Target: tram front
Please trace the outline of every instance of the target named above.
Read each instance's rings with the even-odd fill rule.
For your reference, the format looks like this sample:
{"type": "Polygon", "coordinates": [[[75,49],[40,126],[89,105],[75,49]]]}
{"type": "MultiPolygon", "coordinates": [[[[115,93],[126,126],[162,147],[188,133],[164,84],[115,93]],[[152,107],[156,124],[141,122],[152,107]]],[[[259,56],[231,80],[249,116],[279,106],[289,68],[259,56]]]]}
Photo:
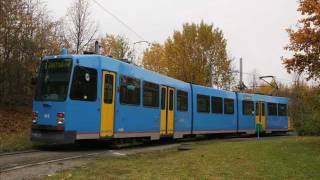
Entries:
{"type": "Polygon", "coordinates": [[[75,138],[75,133],[71,131],[65,131],[65,122],[67,106],[67,96],[70,84],[70,79],[72,71],[73,61],[71,57],[69,58],[45,58],[41,63],[37,81],[36,86],[35,97],[33,103],[32,121],[33,123],[32,127],[31,140],[33,141],[50,143],[48,142],[64,143],[73,142],[75,138]]]}

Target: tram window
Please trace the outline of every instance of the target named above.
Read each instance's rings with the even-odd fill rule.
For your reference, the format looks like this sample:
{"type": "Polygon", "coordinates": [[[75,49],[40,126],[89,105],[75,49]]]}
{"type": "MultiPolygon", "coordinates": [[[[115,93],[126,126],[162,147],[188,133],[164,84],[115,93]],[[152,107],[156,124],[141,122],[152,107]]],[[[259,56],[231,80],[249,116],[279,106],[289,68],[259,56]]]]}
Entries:
{"type": "Polygon", "coordinates": [[[104,92],[104,103],[111,104],[113,103],[113,90],[114,76],[110,74],[106,74],[105,77],[104,92]]]}
{"type": "Polygon", "coordinates": [[[45,60],[41,62],[41,63],[38,82],[36,86],[35,100],[38,101],[63,101],[66,99],[69,87],[70,76],[72,68],[72,60],[70,59],[56,59],[54,60],[45,60]]]}
{"type": "Polygon", "coordinates": [[[159,85],[152,83],[144,81],[143,84],[143,105],[149,107],[159,107],[159,85]]]}
{"type": "Polygon", "coordinates": [[[97,72],[95,69],[91,68],[76,66],[74,72],[71,89],[70,97],[72,100],[91,101],[95,101],[97,96],[97,72]]]}
{"type": "Polygon", "coordinates": [[[205,95],[202,95],[198,94],[197,97],[197,111],[200,112],[209,113],[210,111],[210,97],[205,95]]]}
{"type": "Polygon", "coordinates": [[[224,101],[224,114],[234,114],[234,100],[232,99],[225,98],[224,101]]]}
{"type": "Polygon", "coordinates": [[[180,111],[188,111],[188,93],[184,91],[178,90],[177,91],[177,110],[180,111]]]}
{"type": "Polygon", "coordinates": [[[166,107],[166,88],[162,87],[161,90],[161,109],[165,109],[166,107]]]}
{"type": "Polygon", "coordinates": [[[174,90],[170,89],[169,94],[169,110],[173,110],[173,102],[174,100],[173,95],[173,91],[174,90]]]}
{"type": "MultiPolygon", "coordinates": [[[[261,115],[264,116],[265,116],[265,103],[263,102],[261,102],[261,115]]],[[[256,109],[256,111],[255,109],[256,113],[257,116],[260,115],[260,113],[259,102],[256,102],[256,107],[255,105],[256,109]]]]}
{"type": "Polygon", "coordinates": [[[268,103],[267,108],[268,106],[268,115],[271,116],[277,116],[277,104],[275,103],[268,103]]]}
{"type": "Polygon", "coordinates": [[[256,102],[255,107],[256,111],[255,111],[257,116],[260,115],[260,111],[259,104],[260,103],[256,102]]]}
{"type": "Polygon", "coordinates": [[[120,103],[124,104],[139,105],[140,105],[140,80],[138,79],[122,75],[120,78],[120,103]]]}
{"type": "Polygon", "coordinates": [[[287,105],[285,104],[278,104],[278,115],[281,116],[287,116],[287,105]]]}
{"type": "Polygon", "coordinates": [[[223,110],[223,106],[222,99],[221,97],[217,97],[213,96],[212,98],[211,96],[211,105],[212,113],[215,113],[222,114],[223,110]]]}
{"type": "Polygon", "coordinates": [[[246,100],[242,101],[243,109],[243,115],[254,115],[254,105],[253,101],[249,101],[246,100]]]}

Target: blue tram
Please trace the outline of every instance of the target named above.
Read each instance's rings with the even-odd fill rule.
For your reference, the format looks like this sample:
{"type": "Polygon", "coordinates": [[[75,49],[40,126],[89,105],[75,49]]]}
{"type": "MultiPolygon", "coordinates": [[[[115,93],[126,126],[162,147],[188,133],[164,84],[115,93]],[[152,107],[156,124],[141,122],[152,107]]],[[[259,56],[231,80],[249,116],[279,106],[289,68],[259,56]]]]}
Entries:
{"type": "Polygon", "coordinates": [[[256,125],[260,122],[263,131],[267,133],[288,131],[287,98],[261,95],[240,93],[215,89],[192,84],[171,78],[136,66],[125,62],[101,55],[71,55],[66,53],[55,56],[46,56],[41,63],[33,106],[33,121],[31,139],[36,142],[59,143],[72,143],[79,140],[90,139],[146,138],[156,140],[163,137],[182,138],[189,135],[224,133],[256,133],[256,125]]]}

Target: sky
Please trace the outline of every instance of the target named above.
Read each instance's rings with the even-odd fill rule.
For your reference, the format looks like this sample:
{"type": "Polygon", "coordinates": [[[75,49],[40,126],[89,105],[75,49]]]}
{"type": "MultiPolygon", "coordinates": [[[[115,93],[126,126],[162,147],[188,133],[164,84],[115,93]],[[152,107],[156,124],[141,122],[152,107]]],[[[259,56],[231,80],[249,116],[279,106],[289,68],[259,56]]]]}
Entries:
{"type": "MultiPolygon", "coordinates": [[[[206,23],[213,23],[214,26],[222,30],[227,41],[227,49],[230,56],[235,58],[233,65],[235,69],[239,69],[239,58],[243,57],[243,68],[245,81],[250,81],[250,75],[246,74],[255,70],[261,75],[274,75],[279,80],[284,83],[288,83],[293,77],[287,73],[282,64],[281,57],[290,55],[284,49],[288,41],[288,35],[285,28],[295,27],[300,16],[297,11],[298,5],[297,0],[173,0],[138,0],[134,1],[130,0],[95,0],[98,2],[132,28],[136,32],[146,40],[150,42],[158,42],[163,43],[168,37],[172,35],[174,30],[182,30],[182,23],[191,22],[200,23],[202,19],[206,23]]],[[[114,18],[102,10],[93,0],[89,0],[91,3],[92,20],[96,21],[99,26],[99,35],[103,36],[106,33],[118,34],[126,36],[132,43],[141,40],[137,36],[120,23],[114,18]]],[[[65,16],[68,8],[74,0],[46,0],[47,8],[50,12],[52,17],[58,19],[65,16]]],[[[142,44],[136,44],[135,49],[142,49],[147,46],[142,44]]]]}

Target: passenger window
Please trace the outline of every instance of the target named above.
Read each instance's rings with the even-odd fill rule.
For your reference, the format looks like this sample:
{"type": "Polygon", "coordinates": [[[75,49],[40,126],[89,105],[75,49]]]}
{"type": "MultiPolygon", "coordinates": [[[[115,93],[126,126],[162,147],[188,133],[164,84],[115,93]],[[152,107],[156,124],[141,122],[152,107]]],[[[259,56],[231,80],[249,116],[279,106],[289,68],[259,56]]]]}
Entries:
{"type": "Polygon", "coordinates": [[[188,93],[184,91],[178,90],[177,91],[177,110],[180,111],[188,111],[188,93]]]}
{"type": "Polygon", "coordinates": [[[223,108],[222,99],[221,97],[217,97],[213,96],[212,98],[211,96],[211,103],[212,113],[222,114],[223,108]]]}
{"type": "Polygon", "coordinates": [[[166,88],[162,87],[161,90],[161,109],[164,109],[162,110],[166,109],[166,88]]]}
{"type": "Polygon", "coordinates": [[[122,75],[120,79],[120,103],[124,104],[139,105],[140,105],[140,80],[135,78],[129,77],[122,75]]]}
{"type": "MultiPolygon", "coordinates": [[[[249,101],[246,100],[242,101],[243,109],[243,115],[254,115],[254,105],[253,101],[249,101]]],[[[259,109],[258,107],[255,109],[259,109]]]]}
{"type": "Polygon", "coordinates": [[[106,74],[105,77],[104,92],[104,103],[111,104],[113,103],[113,90],[114,76],[110,74],[106,74]]]}
{"type": "MultiPolygon", "coordinates": [[[[265,116],[265,103],[262,102],[261,105],[261,115],[264,116],[265,116]]],[[[259,103],[257,101],[255,107],[257,108],[255,109],[257,117],[259,115],[260,115],[259,103]]]]}
{"type": "Polygon", "coordinates": [[[278,104],[278,115],[281,116],[287,116],[287,105],[285,104],[278,104]]]}
{"type": "Polygon", "coordinates": [[[173,91],[174,90],[170,89],[169,94],[170,99],[169,100],[169,110],[173,110],[173,102],[174,100],[173,95],[173,91]]]}
{"type": "Polygon", "coordinates": [[[265,116],[265,103],[262,103],[262,116],[265,116]]]}
{"type": "Polygon", "coordinates": [[[256,116],[260,115],[259,103],[257,102],[256,101],[255,107],[256,111],[255,109],[256,115],[256,116]]]}
{"type": "Polygon", "coordinates": [[[159,107],[159,85],[152,83],[144,81],[143,84],[143,105],[149,107],[159,107]]]}
{"type": "Polygon", "coordinates": [[[232,99],[225,98],[224,101],[224,114],[234,114],[234,100],[232,99]]]}
{"type": "Polygon", "coordinates": [[[271,116],[277,116],[277,104],[275,103],[268,103],[267,108],[268,106],[268,115],[271,116]]]}
{"type": "Polygon", "coordinates": [[[205,95],[199,95],[198,93],[197,98],[197,111],[200,112],[209,113],[210,111],[210,97],[205,95]]]}
{"type": "Polygon", "coordinates": [[[91,101],[95,101],[97,96],[97,72],[95,69],[91,68],[76,66],[74,70],[71,89],[70,93],[70,97],[72,100],[91,101]]]}

